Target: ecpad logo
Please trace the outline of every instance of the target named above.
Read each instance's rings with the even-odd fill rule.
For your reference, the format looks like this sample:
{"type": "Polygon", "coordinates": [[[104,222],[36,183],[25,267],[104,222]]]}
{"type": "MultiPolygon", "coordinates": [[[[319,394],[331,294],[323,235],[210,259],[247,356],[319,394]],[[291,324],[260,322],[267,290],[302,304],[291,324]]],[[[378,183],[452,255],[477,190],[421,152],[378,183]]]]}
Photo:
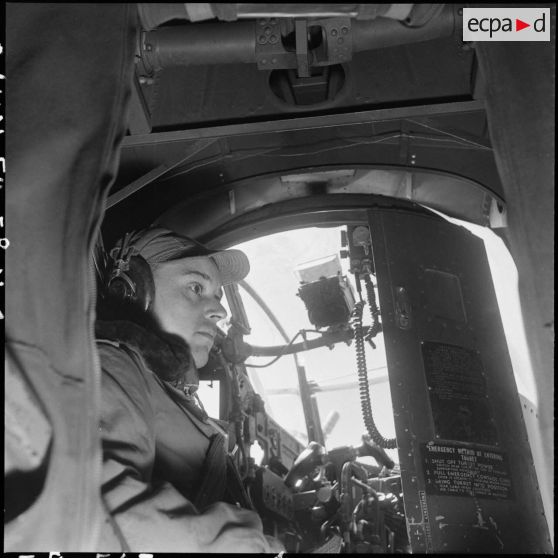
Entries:
{"type": "Polygon", "coordinates": [[[463,8],[463,41],[550,41],[550,8],[463,8]]]}

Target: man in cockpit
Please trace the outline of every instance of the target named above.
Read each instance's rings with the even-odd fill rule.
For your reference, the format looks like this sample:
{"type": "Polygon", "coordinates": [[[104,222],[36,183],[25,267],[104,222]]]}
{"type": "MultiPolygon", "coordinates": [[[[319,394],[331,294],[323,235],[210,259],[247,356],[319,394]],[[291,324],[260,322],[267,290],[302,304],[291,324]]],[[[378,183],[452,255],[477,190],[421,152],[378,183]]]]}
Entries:
{"type": "Polygon", "coordinates": [[[161,228],[152,228],[124,237],[111,252],[103,288],[104,302],[100,309],[96,329],[102,372],[102,402],[100,430],[103,448],[103,471],[102,494],[110,515],[101,544],[111,546],[117,537],[123,550],[177,552],[267,552],[282,550],[280,543],[263,534],[261,520],[250,508],[249,501],[227,451],[226,424],[208,417],[197,397],[198,369],[206,364],[217,333],[217,322],[227,317],[221,302],[222,286],[244,279],[250,269],[246,255],[239,250],[210,251],[198,243],[161,228]]]}

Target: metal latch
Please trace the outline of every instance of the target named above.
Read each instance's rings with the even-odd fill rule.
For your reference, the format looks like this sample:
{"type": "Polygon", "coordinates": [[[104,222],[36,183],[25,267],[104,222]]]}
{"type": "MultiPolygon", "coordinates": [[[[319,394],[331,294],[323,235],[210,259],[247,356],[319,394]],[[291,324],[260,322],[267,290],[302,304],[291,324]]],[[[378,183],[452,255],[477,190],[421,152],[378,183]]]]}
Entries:
{"type": "Polygon", "coordinates": [[[395,288],[395,319],[397,327],[403,330],[407,330],[411,328],[412,324],[412,316],[411,305],[408,294],[405,288],[400,286],[395,288]]]}

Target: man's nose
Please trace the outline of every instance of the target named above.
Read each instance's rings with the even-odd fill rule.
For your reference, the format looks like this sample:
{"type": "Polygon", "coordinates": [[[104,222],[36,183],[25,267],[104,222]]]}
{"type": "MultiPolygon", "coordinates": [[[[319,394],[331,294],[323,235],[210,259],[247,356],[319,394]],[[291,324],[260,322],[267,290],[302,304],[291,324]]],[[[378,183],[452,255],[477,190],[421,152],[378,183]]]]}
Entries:
{"type": "Polygon", "coordinates": [[[220,301],[213,299],[208,309],[207,316],[211,319],[217,322],[226,318],[227,316],[227,312],[223,305],[222,305],[220,301]]]}

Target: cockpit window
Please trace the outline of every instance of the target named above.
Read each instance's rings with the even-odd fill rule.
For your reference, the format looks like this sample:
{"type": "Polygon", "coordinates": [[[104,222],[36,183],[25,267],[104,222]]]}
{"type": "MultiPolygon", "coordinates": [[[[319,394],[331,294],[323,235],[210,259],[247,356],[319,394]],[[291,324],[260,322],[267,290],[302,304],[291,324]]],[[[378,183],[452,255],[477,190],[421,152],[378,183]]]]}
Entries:
{"type": "MultiPolygon", "coordinates": [[[[347,278],[356,299],[358,298],[353,275],[349,273],[348,260],[339,258],[342,227],[298,229],[266,236],[236,246],[247,254],[251,262],[251,271],[246,281],[268,308],[268,314],[243,287],[241,292],[251,329],[244,341],[255,346],[271,346],[284,345],[303,329],[308,341],[319,337],[316,326],[312,324],[303,301],[297,294],[301,284],[299,268],[308,268],[315,261],[336,261],[340,263],[342,276],[347,278]],[[283,333],[273,323],[274,318],[282,327],[283,333]]],[[[366,429],[362,418],[354,341],[350,345],[338,342],[333,348],[321,347],[297,354],[298,364],[304,367],[310,390],[316,400],[325,443],[327,449],[349,445],[359,446],[366,429]]],[[[246,362],[252,383],[264,400],[267,412],[283,427],[304,444],[308,442],[295,360],[292,355],[286,355],[267,367],[255,368],[249,365],[262,366],[272,361],[273,357],[250,357],[246,362]]],[[[382,332],[374,338],[375,350],[366,342],[366,359],[373,414],[376,425],[384,437],[393,438],[395,433],[382,332]]],[[[368,325],[371,320],[369,309],[364,307],[363,324],[368,325]]],[[[389,456],[397,462],[397,450],[388,450],[389,456]]],[[[302,335],[296,339],[297,344],[303,341],[302,335]]]]}

